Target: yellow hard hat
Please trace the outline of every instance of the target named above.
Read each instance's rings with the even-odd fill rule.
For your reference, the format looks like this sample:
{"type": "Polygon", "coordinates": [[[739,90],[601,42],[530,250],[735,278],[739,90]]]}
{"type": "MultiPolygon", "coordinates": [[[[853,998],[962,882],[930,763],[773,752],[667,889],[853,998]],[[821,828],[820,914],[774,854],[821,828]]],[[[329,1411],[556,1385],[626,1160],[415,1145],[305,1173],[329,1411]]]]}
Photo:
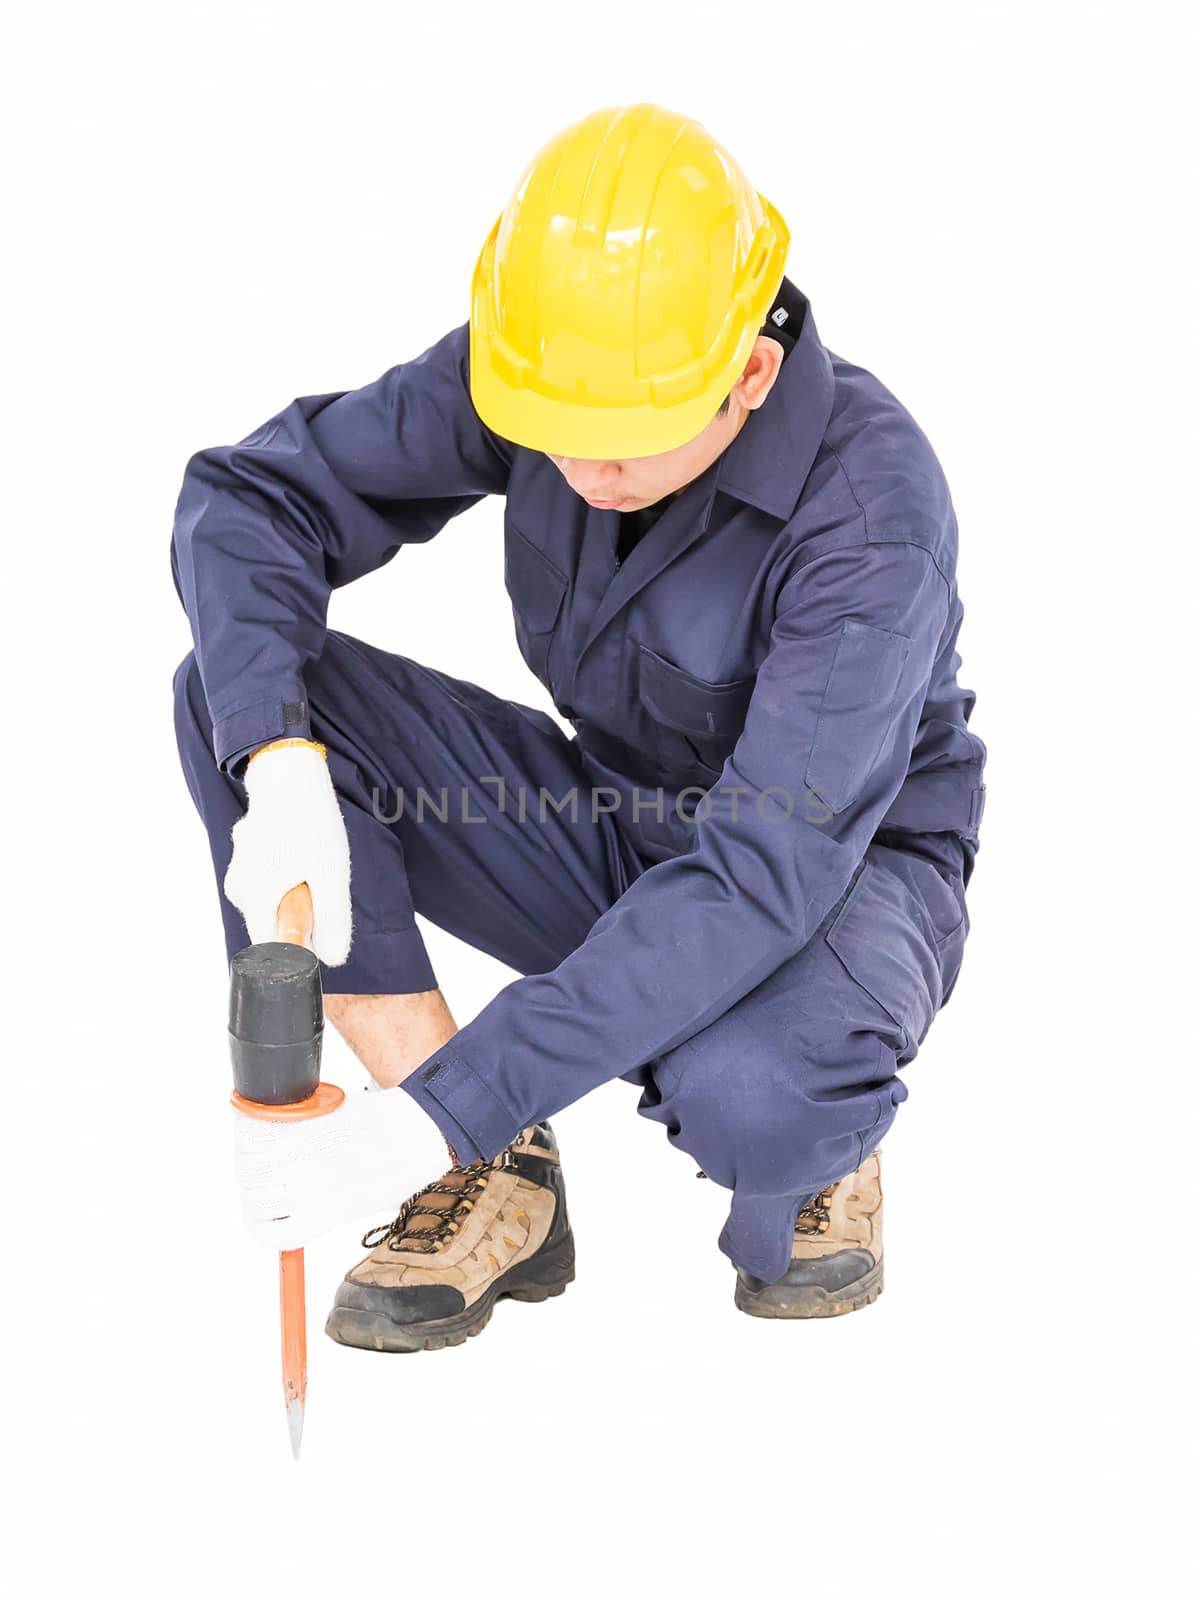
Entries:
{"type": "Polygon", "coordinates": [[[704,429],[742,372],[783,275],[789,232],[780,214],[750,184],[737,164],[699,123],[656,105],[644,103],[596,111],[558,134],[532,159],[481,251],[474,273],[470,334],[470,387],[475,408],[490,430],[526,448],[582,459],[617,459],[657,454],[685,443],[704,429]]]}

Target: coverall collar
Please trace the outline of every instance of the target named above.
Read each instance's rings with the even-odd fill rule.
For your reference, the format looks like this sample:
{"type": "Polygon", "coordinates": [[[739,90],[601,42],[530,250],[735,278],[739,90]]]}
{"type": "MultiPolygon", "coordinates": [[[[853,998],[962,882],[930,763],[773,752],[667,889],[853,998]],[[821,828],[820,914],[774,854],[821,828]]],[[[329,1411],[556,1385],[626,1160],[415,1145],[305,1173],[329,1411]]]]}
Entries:
{"type": "Polygon", "coordinates": [[[795,346],[783,362],[769,395],[718,459],[714,488],[784,521],[792,515],[830,420],[835,387],[830,357],[820,341],[807,298],[785,278],[773,305],[787,309],[791,326],[801,318],[801,331],[795,346]]]}

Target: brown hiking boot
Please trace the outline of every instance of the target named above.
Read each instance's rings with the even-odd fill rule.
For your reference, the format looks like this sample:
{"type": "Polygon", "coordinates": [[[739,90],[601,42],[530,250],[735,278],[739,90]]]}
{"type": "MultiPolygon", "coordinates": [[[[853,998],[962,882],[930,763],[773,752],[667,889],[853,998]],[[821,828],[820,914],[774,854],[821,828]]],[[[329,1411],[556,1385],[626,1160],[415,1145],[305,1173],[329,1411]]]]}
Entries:
{"type": "Polygon", "coordinates": [[[348,1273],[337,1292],[325,1330],[336,1342],[373,1351],[410,1352],[461,1344],[485,1326],[498,1298],[539,1301],[561,1293],[574,1276],[574,1242],[568,1219],[559,1152],[548,1122],[528,1128],[493,1161],[456,1166],[408,1200],[392,1223],[372,1230],[361,1239],[371,1253],[348,1273]]]}
{"type": "Polygon", "coordinates": [[[875,1150],[855,1171],[815,1196],[798,1214],[789,1269],[777,1282],[767,1284],[739,1268],[734,1301],[741,1310],[760,1317],[801,1319],[836,1316],[872,1304],[883,1288],[881,1153],[875,1150]]]}

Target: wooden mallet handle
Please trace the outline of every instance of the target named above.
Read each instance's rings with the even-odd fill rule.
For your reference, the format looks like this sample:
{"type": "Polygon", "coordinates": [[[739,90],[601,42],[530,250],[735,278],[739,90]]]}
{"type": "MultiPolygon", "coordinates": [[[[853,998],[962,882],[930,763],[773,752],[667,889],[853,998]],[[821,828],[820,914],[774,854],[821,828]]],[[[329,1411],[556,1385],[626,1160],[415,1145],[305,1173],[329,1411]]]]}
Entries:
{"type": "Polygon", "coordinates": [[[275,937],[277,941],[309,947],[314,925],[314,911],[310,891],[306,882],[302,882],[288,891],[280,902],[276,913],[275,926],[275,937]]]}

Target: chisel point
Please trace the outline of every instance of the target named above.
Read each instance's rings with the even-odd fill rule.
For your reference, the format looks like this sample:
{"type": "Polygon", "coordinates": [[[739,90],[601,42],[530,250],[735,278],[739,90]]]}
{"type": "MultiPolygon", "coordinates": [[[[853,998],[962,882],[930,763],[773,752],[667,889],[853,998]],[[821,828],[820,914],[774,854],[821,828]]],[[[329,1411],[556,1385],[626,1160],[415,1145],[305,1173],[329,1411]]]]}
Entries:
{"type": "Polygon", "coordinates": [[[296,1462],[299,1458],[305,1418],[305,1403],[301,1400],[297,1399],[286,1403],[288,1427],[293,1458],[296,1462]]]}

